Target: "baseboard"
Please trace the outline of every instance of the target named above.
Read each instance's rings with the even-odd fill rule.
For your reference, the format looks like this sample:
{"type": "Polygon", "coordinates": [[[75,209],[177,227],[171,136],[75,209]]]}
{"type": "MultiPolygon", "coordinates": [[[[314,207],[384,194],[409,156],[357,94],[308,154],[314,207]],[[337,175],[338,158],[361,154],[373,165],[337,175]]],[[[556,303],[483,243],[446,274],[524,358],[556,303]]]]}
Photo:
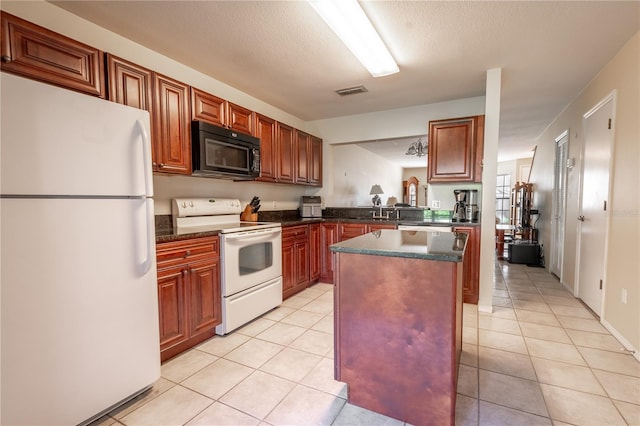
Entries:
{"type": "Polygon", "coordinates": [[[493,306],[491,305],[482,305],[478,304],[478,311],[480,312],[489,313],[493,313],[493,306]]]}
{"type": "Polygon", "coordinates": [[[640,353],[637,348],[634,348],[632,344],[626,339],[606,320],[601,318],[601,322],[604,327],[624,346],[624,351],[620,352],[625,352],[630,354],[636,359],[640,362],[640,353]]]}

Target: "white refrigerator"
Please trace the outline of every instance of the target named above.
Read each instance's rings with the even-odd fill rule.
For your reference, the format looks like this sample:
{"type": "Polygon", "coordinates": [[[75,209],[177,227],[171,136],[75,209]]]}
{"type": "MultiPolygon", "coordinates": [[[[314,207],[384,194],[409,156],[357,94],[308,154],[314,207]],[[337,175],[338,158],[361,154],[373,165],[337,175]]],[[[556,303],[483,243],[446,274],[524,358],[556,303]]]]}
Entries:
{"type": "Polygon", "coordinates": [[[153,196],[149,136],[149,113],[143,111],[4,73],[0,75],[1,121],[0,158],[0,230],[1,400],[0,425],[73,425],[86,422],[150,387],[160,377],[160,366],[153,196]]]}

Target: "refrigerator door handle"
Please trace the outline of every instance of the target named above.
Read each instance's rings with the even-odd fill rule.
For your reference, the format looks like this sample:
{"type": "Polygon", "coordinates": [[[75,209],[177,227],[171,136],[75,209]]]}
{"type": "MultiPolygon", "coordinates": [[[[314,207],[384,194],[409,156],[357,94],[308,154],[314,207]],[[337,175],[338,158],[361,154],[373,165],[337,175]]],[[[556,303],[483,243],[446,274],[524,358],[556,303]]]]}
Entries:
{"type": "Polygon", "coordinates": [[[149,272],[152,266],[154,256],[154,247],[152,246],[154,238],[155,225],[154,216],[154,203],[153,199],[146,198],[145,202],[146,212],[146,257],[142,263],[142,274],[145,275],[149,272]]]}
{"type": "Polygon", "coordinates": [[[149,197],[153,196],[151,172],[150,167],[152,161],[151,156],[150,147],[151,149],[150,141],[149,137],[145,128],[143,124],[140,120],[136,120],[136,125],[141,135],[142,139],[143,157],[144,169],[145,191],[146,196],[149,197]]]}

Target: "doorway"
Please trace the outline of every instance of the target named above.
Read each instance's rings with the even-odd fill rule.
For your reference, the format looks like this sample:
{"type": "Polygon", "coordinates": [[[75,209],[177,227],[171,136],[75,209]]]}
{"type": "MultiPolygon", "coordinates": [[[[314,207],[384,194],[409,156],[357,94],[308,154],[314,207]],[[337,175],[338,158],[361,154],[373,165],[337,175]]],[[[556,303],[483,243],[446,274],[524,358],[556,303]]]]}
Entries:
{"type": "Polygon", "coordinates": [[[578,236],[579,240],[578,249],[577,279],[578,295],[597,315],[601,316],[602,312],[604,282],[608,216],[609,190],[611,153],[613,142],[614,103],[615,97],[615,91],[583,116],[583,132],[584,136],[582,177],[580,210],[578,220],[578,236]]]}
{"type": "Polygon", "coordinates": [[[565,131],[556,139],[553,195],[552,216],[552,240],[550,258],[550,272],[558,277],[562,283],[563,280],[562,271],[563,260],[565,228],[566,194],[568,146],[569,135],[568,131],[565,131]]]}
{"type": "Polygon", "coordinates": [[[404,198],[403,202],[413,207],[417,207],[418,188],[419,182],[415,176],[410,176],[404,183],[404,198]]]}

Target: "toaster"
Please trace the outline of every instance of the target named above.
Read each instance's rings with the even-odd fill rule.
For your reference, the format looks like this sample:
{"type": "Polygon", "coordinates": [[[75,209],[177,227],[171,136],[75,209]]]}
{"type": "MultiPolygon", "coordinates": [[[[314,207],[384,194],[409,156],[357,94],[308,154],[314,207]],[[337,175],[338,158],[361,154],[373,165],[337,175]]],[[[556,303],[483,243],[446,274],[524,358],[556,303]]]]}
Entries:
{"type": "Polygon", "coordinates": [[[304,218],[309,218],[322,217],[322,200],[320,196],[302,196],[300,206],[300,216],[304,218]]]}

